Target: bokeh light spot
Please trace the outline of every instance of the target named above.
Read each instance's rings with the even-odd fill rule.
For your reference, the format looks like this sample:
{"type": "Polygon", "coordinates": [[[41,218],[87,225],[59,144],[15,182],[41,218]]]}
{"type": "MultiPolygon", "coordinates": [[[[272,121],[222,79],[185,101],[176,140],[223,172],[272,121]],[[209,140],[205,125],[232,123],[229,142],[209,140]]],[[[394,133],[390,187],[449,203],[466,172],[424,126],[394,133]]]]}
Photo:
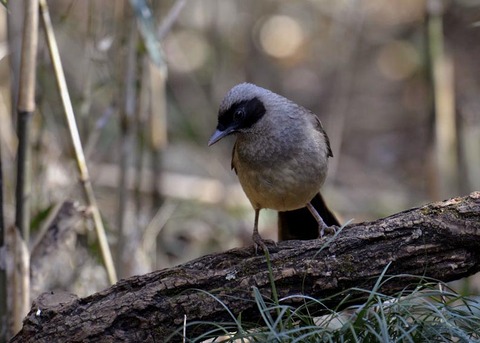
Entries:
{"type": "Polygon", "coordinates": [[[411,43],[404,41],[395,41],[387,43],[384,47],[382,47],[378,55],[377,63],[380,70],[385,77],[392,80],[396,80],[396,81],[405,79],[411,76],[417,68],[419,64],[419,57],[416,50],[411,43]]]}
{"type": "Polygon", "coordinates": [[[169,66],[176,71],[186,73],[191,72],[203,66],[207,60],[209,52],[209,46],[205,39],[201,34],[188,30],[184,30],[172,34],[168,36],[165,42],[165,47],[167,59],[169,66]]]}
{"type": "Polygon", "coordinates": [[[300,24],[296,20],[291,17],[283,15],[277,15],[267,18],[261,26],[259,34],[260,44],[263,50],[269,55],[276,58],[286,58],[294,55],[302,44],[305,38],[305,34],[300,24]]]}

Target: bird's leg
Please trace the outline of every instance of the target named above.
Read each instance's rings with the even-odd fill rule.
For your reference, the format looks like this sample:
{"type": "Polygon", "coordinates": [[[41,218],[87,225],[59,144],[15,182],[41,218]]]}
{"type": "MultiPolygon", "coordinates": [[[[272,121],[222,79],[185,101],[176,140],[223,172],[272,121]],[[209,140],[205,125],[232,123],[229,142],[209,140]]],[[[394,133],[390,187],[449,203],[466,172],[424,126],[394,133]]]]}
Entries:
{"type": "Polygon", "coordinates": [[[260,209],[255,208],[255,214],[254,227],[252,237],[253,243],[254,241],[255,252],[257,255],[257,250],[259,246],[261,247],[264,252],[268,250],[266,245],[264,241],[260,235],[258,231],[258,225],[260,209]]]}
{"type": "Polygon", "coordinates": [[[319,238],[323,237],[325,233],[325,232],[329,234],[333,234],[337,231],[336,230],[335,226],[327,226],[322,218],[318,213],[314,206],[309,202],[306,206],[313,216],[317,222],[319,227],[319,238]]]}
{"type": "Polygon", "coordinates": [[[258,246],[261,246],[264,252],[267,248],[262,238],[259,233],[258,229],[258,225],[260,209],[255,208],[255,213],[254,226],[253,230],[252,239],[254,243],[255,251],[256,254],[257,252],[258,246]]]}

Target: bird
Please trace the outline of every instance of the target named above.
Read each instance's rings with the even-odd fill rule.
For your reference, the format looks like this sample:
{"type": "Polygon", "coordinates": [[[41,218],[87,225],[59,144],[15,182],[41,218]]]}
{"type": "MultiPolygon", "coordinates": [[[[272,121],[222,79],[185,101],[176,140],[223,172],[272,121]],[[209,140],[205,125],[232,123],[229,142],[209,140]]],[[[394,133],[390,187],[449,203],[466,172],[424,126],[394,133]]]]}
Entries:
{"type": "Polygon", "coordinates": [[[326,178],[328,158],[333,156],[328,137],[319,119],[313,112],[278,94],[254,84],[245,82],[236,85],[227,92],[220,104],[218,112],[218,123],[208,142],[208,147],[230,135],[236,136],[232,154],[231,167],[236,173],[240,183],[255,212],[254,224],[252,237],[255,247],[260,246],[265,250],[266,246],[258,230],[259,213],[263,209],[271,209],[279,211],[279,239],[322,237],[326,231],[332,232],[338,224],[336,218],[326,206],[319,192],[326,178]],[[305,217],[305,212],[310,212],[309,220],[314,219],[316,226],[313,235],[311,230],[304,231],[294,223],[298,218],[305,217]],[[327,215],[329,225],[326,224],[319,212],[327,215]]]}

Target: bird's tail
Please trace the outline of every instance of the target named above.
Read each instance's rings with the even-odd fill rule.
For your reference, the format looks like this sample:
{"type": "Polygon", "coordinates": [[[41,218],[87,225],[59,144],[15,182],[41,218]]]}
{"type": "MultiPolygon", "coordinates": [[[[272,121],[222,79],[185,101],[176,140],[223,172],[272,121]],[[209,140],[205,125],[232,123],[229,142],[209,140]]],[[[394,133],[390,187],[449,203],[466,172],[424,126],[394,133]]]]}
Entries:
{"type": "MultiPolygon", "coordinates": [[[[306,240],[318,238],[319,233],[318,224],[314,217],[306,207],[295,210],[282,212],[278,212],[278,240],[306,240]]],[[[340,226],[339,222],[335,216],[327,206],[321,194],[317,193],[311,201],[311,203],[315,208],[324,221],[327,226],[340,226]]]]}

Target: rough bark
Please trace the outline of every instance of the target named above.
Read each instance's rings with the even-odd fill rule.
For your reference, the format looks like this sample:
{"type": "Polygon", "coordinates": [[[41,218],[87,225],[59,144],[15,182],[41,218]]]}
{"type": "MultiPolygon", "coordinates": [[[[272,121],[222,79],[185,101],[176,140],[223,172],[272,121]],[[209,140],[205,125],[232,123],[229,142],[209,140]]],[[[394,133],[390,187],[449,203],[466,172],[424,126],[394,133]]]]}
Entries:
{"type": "MultiPolygon", "coordinates": [[[[242,320],[255,321],[260,317],[252,293],[252,287],[257,287],[265,297],[272,297],[268,266],[264,254],[255,255],[252,246],[206,256],[176,267],[122,280],[110,288],[82,299],[66,294],[45,294],[35,301],[23,327],[12,342],[99,342],[164,342],[167,336],[182,327],[185,314],[188,322],[197,321],[232,322],[230,314],[210,293],[222,301],[236,317],[242,312],[242,320]]],[[[322,300],[329,296],[326,306],[336,306],[350,287],[371,288],[389,263],[387,275],[411,274],[449,281],[472,275],[480,270],[480,191],[468,196],[430,204],[369,223],[352,224],[344,228],[337,236],[308,241],[286,241],[270,247],[271,269],[279,298],[302,293],[322,300]]],[[[380,291],[386,294],[392,294],[412,285],[412,278],[404,276],[385,283],[380,291]]],[[[190,337],[207,329],[207,326],[187,328],[190,337]]],[[[298,306],[303,305],[303,299],[290,298],[289,305],[298,306]]],[[[181,335],[176,335],[174,341],[181,341],[181,335]]]]}

